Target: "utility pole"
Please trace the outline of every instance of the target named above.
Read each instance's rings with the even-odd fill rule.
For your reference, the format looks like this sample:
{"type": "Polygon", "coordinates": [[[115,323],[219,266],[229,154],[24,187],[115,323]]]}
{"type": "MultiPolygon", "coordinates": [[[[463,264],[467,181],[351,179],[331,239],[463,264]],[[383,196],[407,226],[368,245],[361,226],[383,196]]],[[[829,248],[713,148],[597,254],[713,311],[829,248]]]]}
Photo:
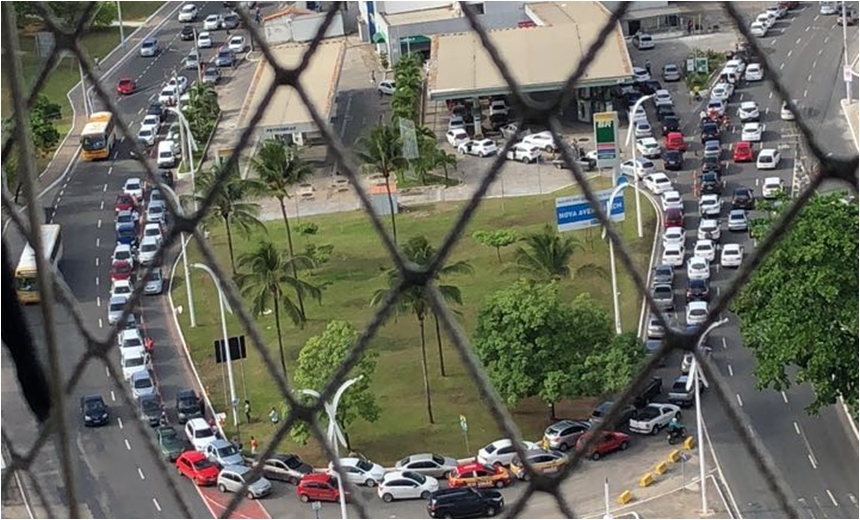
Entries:
{"type": "Polygon", "coordinates": [[[123,23],[122,17],[121,2],[117,0],[116,3],[118,18],[120,37],[120,45],[124,47],[126,42],[123,23]]]}

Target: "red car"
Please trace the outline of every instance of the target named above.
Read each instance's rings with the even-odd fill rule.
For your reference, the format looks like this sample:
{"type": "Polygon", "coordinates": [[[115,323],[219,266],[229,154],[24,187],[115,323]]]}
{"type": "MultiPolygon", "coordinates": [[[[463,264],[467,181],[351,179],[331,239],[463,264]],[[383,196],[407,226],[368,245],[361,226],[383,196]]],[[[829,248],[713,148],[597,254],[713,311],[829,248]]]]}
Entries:
{"type": "Polygon", "coordinates": [[[667,150],[671,150],[686,151],[687,148],[685,143],[683,134],[679,132],[671,132],[666,135],[665,140],[665,146],[667,150]]]}
{"type": "MultiPolygon", "coordinates": [[[[602,456],[618,450],[626,450],[629,446],[629,436],[621,432],[607,431],[602,433],[602,437],[599,441],[589,448],[588,455],[594,460],[599,460],[602,456]]],[[[580,437],[577,441],[577,451],[581,452],[584,448],[585,444],[591,437],[591,432],[587,432],[580,437]]]]}
{"type": "Polygon", "coordinates": [[[115,200],[115,212],[118,212],[128,210],[132,211],[136,210],[137,205],[135,200],[132,196],[128,194],[123,193],[118,195],[115,200]]]}
{"type": "Polygon", "coordinates": [[[733,158],[734,162],[751,162],[755,160],[753,149],[751,143],[745,141],[741,141],[736,144],[733,153],[733,158]]]}
{"type": "Polygon", "coordinates": [[[136,86],[135,81],[130,78],[121,78],[118,82],[116,86],[116,93],[120,95],[128,95],[134,93],[136,86]]]}
{"type": "Polygon", "coordinates": [[[114,282],[120,280],[127,280],[131,278],[133,269],[131,264],[124,260],[112,262],[110,269],[111,281],[114,282]]]}
{"type": "MultiPolygon", "coordinates": [[[[296,487],[296,493],[302,502],[319,501],[328,501],[337,502],[340,498],[337,479],[337,476],[323,473],[308,473],[303,476],[296,487]]],[[[349,493],[344,491],[346,499],[349,499],[349,493]]]]}
{"type": "Polygon", "coordinates": [[[664,217],[664,228],[675,227],[684,227],[684,215],[682,210],[678,208],[670,208],[665,212],[664,217]]]}
{"type": "Polygon", "coordinates": [[[179,473],[191,479],[196,485],[201,486],[215,485],[219,474],[218,468],[203,454],[194,450],[190,450],[182,453],[176,460],[176,467],[179,473]]]}

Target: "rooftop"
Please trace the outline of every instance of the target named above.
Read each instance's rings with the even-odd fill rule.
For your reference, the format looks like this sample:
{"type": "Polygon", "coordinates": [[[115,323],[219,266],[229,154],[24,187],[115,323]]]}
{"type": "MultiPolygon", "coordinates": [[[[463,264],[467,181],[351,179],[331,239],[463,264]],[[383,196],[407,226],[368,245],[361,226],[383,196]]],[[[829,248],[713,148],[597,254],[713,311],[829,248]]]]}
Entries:
{"type": "Polygon", "coordinates": [[[463,16],[458,9],[453,8],[452,4],[447,6],[391,14],[383,13],[379,13],[389,25],[397,26],[428,22],[448,19],[459,18],[463,16]]]}
{"type": "MultiPolygon", "coordinates": [[[[488,31],[489,37],[510,69],[513,76],[525,92],[557,89],[563,85],[576,68],[603,26],[612,14],[598,2],[552,3],[546,2],[527,4],[526,11],[538,23],[539,27],[506,29],[488,31]]],[[[509,89],[475,32],[432,35],[431,52],[432,60],[428,82],[431,100],[449,99],[477,95],[482,96],[508,93],[509,89]]],[[[578,84],[582,86],[614,84],[629,80],[632,74],[632,63],[619,25],[608,37],[578,84]]]]}

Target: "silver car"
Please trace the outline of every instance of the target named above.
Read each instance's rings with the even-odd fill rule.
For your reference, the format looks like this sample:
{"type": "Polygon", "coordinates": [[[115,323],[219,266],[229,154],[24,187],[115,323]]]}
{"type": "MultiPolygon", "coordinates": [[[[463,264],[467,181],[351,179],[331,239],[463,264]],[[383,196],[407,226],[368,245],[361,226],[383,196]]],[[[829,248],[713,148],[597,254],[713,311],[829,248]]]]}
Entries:
{"type": "Polygon", "coordinates": [[[163,291],[163,276],[160,268],[152,271],[146,281],[143,291],[145,295],[160,295],[163,291]]]}
{"type": "Polygon", "coordinates": [[[450,472],[458,465],[457,460],[452,458],[429,453],[411,455],[402,459],[395,464],[395,471],[413,471],[426,476],[430,476],[436,478],[447,478],[450,472]]]}
{"type": "Polygon", "coordinates": [[[128,298],[124,296],[114,296],[110,298],[108,308],[108,323],[111,325],[115,325],[121,316],[128,298]]]}
{"type": "Polygon", "coordinates": [[[149,395],[156,395],[156,386],[148,370],[144,369],[132,374],[130,380],[130,384],[133,396],[137,398],[149,395]]]}
{"type": "MultiPolygon", "coordinates": [[[[236,492],[240,491],[252,469],[245,466],[232,465],[224,468],[219,474],[217,481],[217,486],[221,492],[236,492]]],[[[247,496],[252,499],[261,498],[267,495],[271,492],[272,486],[269,480],[262,476],[260,476],[248,485],[247,492],[247,496]]]]}
{"type": "Polygon", "coordinates": [[[232,466],[242,466],[244,462],[243,458],[241,454],[234,444],[223,439],[218,439],[207,445],[204,452],[211,462],[218,464],[221,468],[232,466]]]}

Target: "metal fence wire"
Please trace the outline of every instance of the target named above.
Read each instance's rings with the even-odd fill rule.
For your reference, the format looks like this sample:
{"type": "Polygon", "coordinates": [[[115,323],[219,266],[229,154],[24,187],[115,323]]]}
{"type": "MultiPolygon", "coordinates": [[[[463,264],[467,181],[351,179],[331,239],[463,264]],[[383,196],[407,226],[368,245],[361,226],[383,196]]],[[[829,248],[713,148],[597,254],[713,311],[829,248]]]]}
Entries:
{"type": "MultiPolygon", "coordinates": [[[[424,290],[499,428],[515,441],[523,440],[511,416],[492,386],[466,335],[432,282],[497,176],[514,141],[508,140],[483,177],[476,193],[466,204],[429,266],[421,268],[406,261],[373,208],[369,197],[360,183],[357,162],[313,105],[299,81],[337,13],[338,4],[334,2],[297,68],[281,68],[245,8],[238,11],[256,47],[276,70],[276,78],[217,178],[216,185],[223,183],[238,161],[240,151],[247,149],[264,110],[279,85],[293,86],[307,107],[333,155],[356,190],[364,210],[402,277],[366,326],[341,367],[322,393],[322,399],[309,407],[297,399],[281,373],[230,276],[217,264],[214,253],[198,226],[213,204],[215,190],[208,192],[193,214],[169,198],[165,199],[174,222],[158,253],[155,266],[185,233],[191,234],[218,278],[231,305],[291,411],[260,458],[268,458],[296,421],[305,421],[331,461],[336,460],[317,419],[323,410],[321,402],[328,400],[391,313],[399,296],[416,285],[424,290]]],[[[4,189],[2,196],[3,212],[36,249],[39,287],[53,405],[49,419],[41,423],[33,446],[19,452],[4,431],[2,438],[8,453],[8,465],[1,482],[4,496],[12,479],[22,474],[51,517],[57,516],[31,469],[32,462],[48,441],[56,442],[67,510],[59,515],[75,518],[81,516],[69,447],[69,425],[63,416],[64,402],[72,395],[85,368],[92,362],[101,362],[118,388],[124,388],[123,379],[107,357],[119,330],[113,327],[108,338],[97,338],[86,324],[76,300],[61,276],[45,259],[38,227],[43,218],[37,196],[37,175],[33,146],[24,133],[30,109],[63,52],[78,57],[87,76],[96,77],[94,59],[86,53],[80,40],[97,12],[98,2],[90,2],[74,27],[64,27],[45,1],[34,5],[57,43],[32,87],[24,86],[16,20],[11,2],[2,2],[2,40],[14,107],[14,130],[3,137],[2,158],[4,165],[14,142],[18,146],[19,175],[27,209],[22,210],[4,189]],[[61,305],[70,315],[88,346],[69,376],[64,377],[60,370],[55,320],[56,306],[61,305]]],[[[703,330],[715,322],[826,178],[845,181],[856,194],[858,156],[842,159],[826,155],[766,56],[732,2],[722,2],[723,8],[743,36],[780,99],[788,102],[797,116],[797,128],[819,167],[806,185],[711,308],[706,322],[693,334],[670,329],[647,289],[647,275],[635,269],[629,250],[609,220],[569,148],[563,146],[561,156],[620,254],[621,261],[652,312],[659,317],[668,333],[659,351],[644,365],[615,403],[599,430],[609,425],[661,362],[673,350],[694,353],[746,451],[787,516],[800,517],[797,502],[766,448],[751,431],[750,424],[713,362],[695,349],[703,330]]],[[[621,1],[565,85],[548,103],[538,103],[525,96],[470,5],[462,2],[461,9],[509,86],[522,113],[519,124],[542,123],[550,129],[556,142],[563,143],[558,113],[572,101],[574,88],[630,5],[621,1]]],[[[560,483],[578,468],[581,455],[577,452],[562,473],[552,476],[533,475],[523,496],[510,506],[506,515],[517,517],[535,493],[551,494],[565,518],[577,516],[560,492],[560,483]]],[[[163,478],[186,517],[191,515],[150,435],[140,421],[131,421],[147,442],[146,448],[159,465],[163,478]]],[[[128,139],[150,184],[166,188],[137,141],[128,139]]],[[[94,92],[109,111],[120,114],[106,85],[95,81],[94,92]]],[[[118,323],[123,323],[141,297],[142,285],[136,288],[118,323]]],[[[245,489],[233,496],[221,518],[229,517],[245,497],[245,489]]],[[[368,516],[365,503],[353,492],[353,503],[363,518],[368,516]]],[[[127,119],[117,116],[117,125],[123,135],[132,136],[127,119]]],[[[133,407],[133,399],[127,389],[118,393],[126,406],[133,407]]],[[[525,460],[521,442],[516,451],[525,460]]]]}

